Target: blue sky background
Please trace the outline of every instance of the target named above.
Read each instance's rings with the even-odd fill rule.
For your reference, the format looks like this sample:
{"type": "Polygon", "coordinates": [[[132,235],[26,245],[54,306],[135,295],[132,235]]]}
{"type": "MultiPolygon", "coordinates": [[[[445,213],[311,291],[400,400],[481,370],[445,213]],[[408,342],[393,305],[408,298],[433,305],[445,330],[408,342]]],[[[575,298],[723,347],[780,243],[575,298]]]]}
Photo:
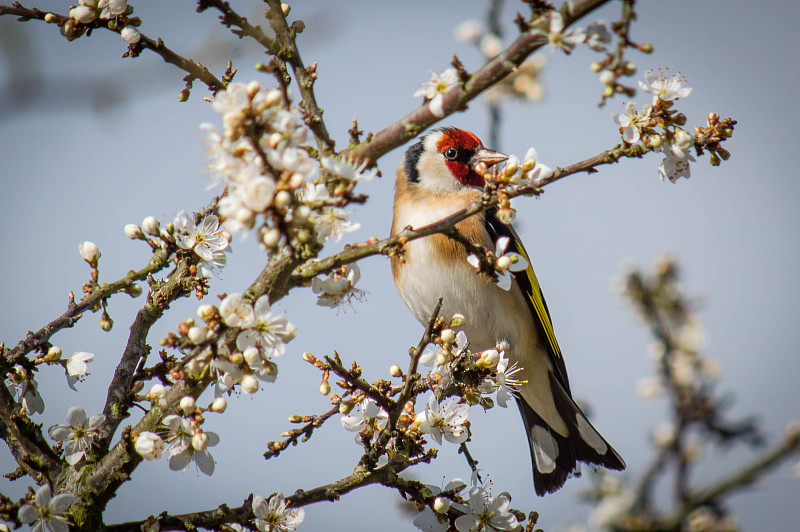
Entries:
{"type": "MultiPolygon", "coordinates": [[[[795,31],[800,5],[789,0],[764,3],[678,0],[671,2],[640,1],[632,38],[654,43],[653,55],[632,54],[640,71],[668,66],[685,74],[695,92],[679,105],[693,125],[703,124],[710,110],[738,120],[730,161],[714,169],[704,159],[693,165],[693,179],[673,184],[658,181],[656,156],[603,168],[599,174],[573,176],[549,187],[542,198],[519,200],[517,226],[536,267],[567,363],[575,396],[592,405],[594,423],[627,460],[630,474],[638,477],[652,455],[646,434],[667,419],[664,402],[642,402],[634,388],[653,369],[645,351],[651,339],[608,286],[624,258],[646,266],[663,251],[671,250],[684,264],[686,292],[702,297],[708,355],[723,364],[721,389],[733,393],[733,416],[757,414],[773,444],[789,420],[800,416],[797,388],[800,377],[798,312],[800,257],[798,186],[794,140],[800,116],[796,99],[800,78],[795,31]]],[[[0,217],[5,253],[0,269],[0,339],[9,346],[64,311],[68,290],[78,292],[90,273],[76,251],[80,241],[93,240],[102,249],[101,280],[113,280],[148,262],[148,248],[125,237],[122,228],[151,214],[169,221],[180,209],[197,209],[211,200],[197,125],[217,120],[198,82],[187,104],[176,103],[183,75],[148,52],[137,60],[120,59],[126,48],[117,35],[105,31],[69,44],[54,27],[38,22],[22,23],[0,18],[0,217]]],[[[215,476],[169,472],[166,461],[143,464],[108,507],[107,523],[138,519],[166,510],[175,513],[211,508],[223,502],[237,506],[251,491],[265,495],[314,487],[349,474],[361,451],[334,419],[312,439],[275,460],[263,461],[264,444],[289,427],[287,415],[322,412],[329,403],[317,391],[320,374],[299,357],[305,350],[321,356],[337,349],[344,360],[357,359],[369,380],[385,376],[393,362],[405,367],[407,348],[417,342],[422,330],[397,296],[384,257],[362,261],[362,287],[370,294],[352,310],[338,312],[316,307],[310,289],[298,289],[279,304],[301,331],[281,360],[279,381],[252,397],[234,398],[224,416],[208,416],[207,428],[221,433],[215,476]]],[[[298,45],[307,64],[318,60],[317,96],[338,147],[346,145],[351,120],[357,116],[361,130],[378,131],[421,103],[411,96],[430,71],[446,69],[454,51],[471,71],[481,66],[477,51],[453,39],[453,29],[467,18],[484,19],[486,6],[479,1],[307,2],[294,4],[291,16],[307,23],[298,45]]],[[[499,149],[520,155],[534,145],[545,163],[564,166],[598,153],[620,141],[610,113],[622,110],[621,98],[598,110],[601,86],[587,65],[599,56],[583,48],[571,56],[546,53],[545,100],[537,105],[509,104],[506,109],[499,149]]],[[[572,480],[558,493],[540,500],[533,492],[526,441],[516,408],[473,411],[473,453],[498,490],[509,490],[516,508],[538,510],[546,530],[558,530],[584,520],[589,508],[576,502],[589,480],[572,480]]],[[[67,355],[80,350],[96,353],[90,378],[72,393],[57,369],[45,369],[38,378],[48,408],[36,419],[46,426],[63,422],[69,405],[80,404],[91,414],[103,408],[107,381],[126,342],[128,327],[141,301],[121,295],[111,301],[114,331],[102,333],[93,314],[54,338],[67,355]]],[[[213,13],[195,14],[193,2],[134,2],[144,33],[220,72],[229,56],[240,69],[237,79],[270,81],[251,68],[264,57],[255,45],[226,34],[213,13]]],[[[412,530],[389,489],[373,486],[345,496],[339,503],[308,506],[302,530],[326,530],[334,523],[354,529],[412,530]]],[[[751,491],[730,500],[743,529],[785,530],[794,526],[800,482],[786,466],[751,491]]],[[[364,226],[349,242],[388,234],[394,173],[403,152],[399,148],[379,161],[383,177],[364,186],[372,201],[352,214],[364,226]]],[[[266,259],[252,241],[236,242],[229,266],[210,294],[243,290],[255,277],[266,259]]],[[[435,485],[470,473],[454,446],[445,445],[436,464],[410,474],[435,485]]],[[[695,481],[706,482],[755,456],[749,451],[735,450],[705,457],[695,481]]],[[[468,111],[443,121],[488,138],[487,110],[479,100],[468,111]]],[[[197,300],[178,301],[150,335],[152,344],[195,311],[197,300]]],[[[18,498],[30,482],[3,480],[0,491],[18,498]]],[[[502,21],[511,36],[514,12],[524,5],[507,1],[502,21]]],[[[618,18],[616,1],[586,21],[618,18]]],[[[232,3],[255,21],[263,4],[232,3]]],[[[36,6],[66,13],[68,3],[48,0],[36,6]]],[[[0,471],[15,468],[8,451],[0,451],[0,471]]]]}

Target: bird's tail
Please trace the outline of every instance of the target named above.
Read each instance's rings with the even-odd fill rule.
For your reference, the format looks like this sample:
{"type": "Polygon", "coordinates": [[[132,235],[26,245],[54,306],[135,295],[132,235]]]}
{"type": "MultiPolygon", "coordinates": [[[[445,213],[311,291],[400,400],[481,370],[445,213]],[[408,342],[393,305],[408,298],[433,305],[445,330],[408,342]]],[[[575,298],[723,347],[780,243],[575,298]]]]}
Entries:
{"type": "Polygon", "coordinates": [[[520,397],[517,401],[529,441],[533,470],[534,484],[537,495],[541,496],[558,490],[572,474],[580,475],[578,461],[598,465],[615,470],[622,470],[626,467],[624,460],[599,433],[591,424],[571,397],[551,373],[550,385],[553,392],[557,411],[565,422],[569,433],[566,438],[555,431],[520,397]]]}

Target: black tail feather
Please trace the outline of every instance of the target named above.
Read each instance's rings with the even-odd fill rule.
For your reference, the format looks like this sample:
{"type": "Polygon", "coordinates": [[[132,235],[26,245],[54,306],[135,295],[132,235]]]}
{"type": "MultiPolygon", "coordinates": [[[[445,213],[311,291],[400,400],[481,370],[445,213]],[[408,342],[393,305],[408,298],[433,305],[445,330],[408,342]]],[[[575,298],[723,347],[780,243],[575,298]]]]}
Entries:
{"type": "Polygon", "coordinates": [[[578,462],[584,462],[598,465],[615,470],[621,470],[625,468],[624,460],[605,440],[586,418],[569,394],[564,390],[555,377],[551,373],[550,384],[554,397],[557,410],[567,426],[568,434],[565,438],[554,430],[520,397],[517,401],[529,441],[535,489],[538,496],[554,492],[561,488],[570,476],[580,474],[578,462]]]}

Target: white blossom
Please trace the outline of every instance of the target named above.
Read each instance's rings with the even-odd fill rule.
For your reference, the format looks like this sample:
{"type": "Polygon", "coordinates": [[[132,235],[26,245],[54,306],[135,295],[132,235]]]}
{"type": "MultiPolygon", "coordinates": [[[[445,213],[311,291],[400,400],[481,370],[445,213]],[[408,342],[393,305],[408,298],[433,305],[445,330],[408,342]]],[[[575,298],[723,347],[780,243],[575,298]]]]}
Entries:
{"type": "Polygon", "coordinates": [[[421,433],[429,433],[436,442],[441,445],[443,436],[448,441],[452,443],[463,443],[469,436],[466,425],[468,419],[469,405],[460,403],[457,398],[451,397],[440,404],[433,394],[429,399],[426,410],[422,414],[419,429],[421,433]]]}
{"type": "Polygon", "coordinates": [[[248,328],[256,323],[253,307],[249,302],[245,301],[241,293],[233,293],[227,295],[220,304],[219,311],[224,323],[230,327],[248,328]]]}
{"type": "Polygon", "coordinates": [[[560,49],[569,54],[577,44],[585,41],[586,37],[586,32],[581,28],[573,28],[564,33],[564,24],[562,15],[557,11],[551,11],[545,21],[549,18],[549,23],[547,33],[542,29],[535,29],[531,31],[531,34],[539,36],[547,40],[554,49],[560,49]]]}
{"type": "MultiPolygon", "coordinates": [[[[445,532],[449,527],[449,521],[445,516],[441,516],[441,522],[439,516],[427,506],[414,518],[413,523],[416,527],[424,532],[445,532]]],[[[425,486],[434,497],[443,491],[451,491],[458,497],[467,484],[460,478],[456,478],[451,481],[443,488],[433,485],[426,484],[425,486]]],[[[463,511],[467,511],[466,507],[459,504],[451,503],[450,506],[454,506],[463,511]]],[[[449,502],[449,500],[439,496],[433,506],[436,507],[438,501],[442,499],[449,502]]]]}
{"type": "Polygon", "coordinates": [[[445,114],[443,108],[443,95],[449,91],[450,89],[458,84],[458,76],[457,71],[453,68],[448,68],[440,74],[431,70],[431,78],[427,83],[421,84],[419,89],[414,93],[414,97],[424,96],[429,102],[429,108],[432,114],[441,119],[445,114]]]}
{"type": "Polygon", "coordinates": [[[162,456],[164,448],[164,443],[160,436],[154,433],[145,431],[140,433],[136,438],[134,446],[137,453],[146,460],[151,461],[159,459],[162,456]]]}
{"type": "MultiPolygon", "coordinates": [[[[179,471],[184,469],[194,461],[201,472],[209,476],[213,474],[215,467],[215,463],[209,451],[205,447],[202,451],[195,449],[192,444],[195,431],[191,426],[189,420],[173,414],[165,417],[161,422],[165,429],[165,435],[164,440],[167,444],[167,450],[170,454],[169,465],[170,470],[179,471]]],[[[204,446],[209,447],[216,446],[219,442],[219,437],[215,432],[202,431],[208,436],[204,446]]]]}
{"type": "Polygon", "coordinates": [[[65,369],[67,380],[69,387],[76,391],[75,383],[83,380],[89,374],[88,369],[88,363],[94,359],[95,355],[87,352],[77,352],[68,358],[65,369]]]}
{"type": "Polygon", "coordinates": [[[98,16],[98,12],[94,9],[88,6],[81,5],[75,7],[70,10],[69,14],[71,18],[81,23],[87,24],[95,20],[98,16]]]}
{"type": "Polygon", "coordinates": [[[300,508],[288,508],[288,502],[284,498],[282,493],[275,493],[267,501],[259,495],[254,496],[252,504],[256,527],[263,532],[294,532],[304,519],[305,515],[304,509],[300,508]]]}
{"type": "Polygon", "coordinates": [[[360,223],[349,221],[347,212],[343,208],[332,206],[319,206],[330,200],[330,196],[326,186],[321,184],[306,183],[303,189],[299,191],[298,197],[306,204],[316,209],[313,213],[312,218],[318,238],[322,241],[332,239],[339,243],[345,233],[349,233],[357,230],[361,227],[360,223]]]}
{"type": "Polygon", "coordinates": [[[606,51],[606,47],[611,41],[611,33],[603,20],[598,20],[589,25],[586,30],[586,43],[589,48],[595,51],[601,52],[606,51]]]}
{"type": "Polygon", "coordinates": [[[97,7],[101,9],[100,18],[104,19],[108,19],[124,14],[127,8],[127,0],[100,0],[97,3],[97,7]]]}
{"type": "Polygon", "coordinates": [[[29,373],[23,366],[18,364],[14,366],[14,372],[8,374],[6,382],[10,392],[17,397],[15,399],[21,403],[23,412],[29,415],[36,413],[43,413],[45,405],[43,399],[38,391],[38,383],[35,378],[33,373],[29,373]]]}
{"type": "Polygon", "coordinates": [[[386,425],[388,421],[388,413],[377,405],[373,399],[365,399],[360,402],[351,410],[349,414],[343,415],[340,420],[342,426],[347,430],[353,432],[360,432],[364,427],[369,426],[376,430],[382,430],[386,425]]]}
{"type": "Polygon", "coordinates": [[[367,170],[368,161],[354,161],[341,157],[323,157],[320,159],[321,167],[328,172],[354,182],[366,182],[370,181],[376,176],[378,171],[377,166],[367,170]]]}
{"type": "Polygon", "coordinates": [[[513,376],[524,369],[515,362],[509,366],[509,360],[501,352],[499,361],[497,365],[497,373],[496,378],[497,394],[496,398],[497,404],[504,408],[507,407],[507,402],[510,398],[518,395],[519,389],[526,381],[521,381],[513,376]]]}
{"type": "Polygon", "coordinates": [[[264,295],[257,300],[254,306],[254,316],[253,323],[247,328],[239,333],[236,340],[237,348],[243,351],[250,347],[256,347],[265,357],[276,357],[285,354],[285,344],[294,339],[297,333],[297,328],[283,315],[274,314],[271,310],[268,296],[264,295]]]}
{"type": "Polygon", "coordinates": [[[96,414],[87,419],[85,410],[79,406],[73,406],[68,410],[67,417],[68,425],[54,425],[49,428],[48,433],[51,439],[64,442],[65,459],[71,465],[75,465],[86,456],[86,452],[90,450],[95,441],[99,438],[99,427],[105,420],[105,416],[101,414],[96,414]]]}
{"type": "Polygon", "coordinates": [[[666,70],[658,69],[657,71],[649,70],[645,73],[645,80],[638,82],[639,87],[644,91],[653,95],[653,104],[655,105],[659,99],[663,101],[672,101],[676,99],[688,97],[692,93],[692,88],[684,86],[687,81],[679,72],[677,75],[669,75],[666,70]]]}
{"type": "Polygon", "coordinates": [[[36,491],[35,500],[35,505],[25,504],[19,508],[18,517],[23,524],[33,525],[32,532],[68,532],[69,528],[67,519],[63,516],[76,499],[72,493],[62,493],[53,497],[50,486],[45,484],[36,491]]]}
{"type": "MultiPolygon", "coordinates": [[[[496,243],[495,258],[495,267],[498,277],[497,285],[504,290],[508,291],[511,287],[511,276],[509,272],[515,272],[524,271],[528,266],[528,261],[516,252],[506,253],[506,250],[510,241],[510,237],[504,236],[498,239],[496,243]]],[[[467,257],[467,261],[476,269],[480,269],[480,262],[477,256],[471,254],[467,257]]]]}
{"type": "Polygon", "coordinates": [[[470,489],[469,508],[469,513],[458,517],[455,522],[456,528],[459,532],[478,532],[511,531],[521,530],[521,526],[513,513],[509,512],[510,498],[506,493],[502,493],[495,497],[491,497],[487,490],[480,486],[474,486],[470,489]]]}
{"type": "Polygon", "coordinates": [[[176,217],[174,224],[176,232],[176,243],[180,248],[194,251],[203,261],[212,261],[214,252],[221,251],[228,247],[228,241],[222,233],[217,216],[213,215],[208,215],[204,217],[199,226],[196,226],[193,220],[186,211],[182,209],[176,217]]]}
{"type": "Polygon", "coordinates": [[[343,267],[344,271],[340,268],[330,273],[325,278],[315,277],[312,281],[312,290],[314,294],[318,294],[317,305],[331,307],[333,308],[339,306],[349,299],[356,292],[355,286],[360,278],[360,269],[356,263],[352,263],[343,267]]]}
{"type": "Polygon", "coordinates": [[[646,105],[641,111],[637,111],[633,102],[628,102],[625,107],[625,112],[613,116],[619,125],[623,140],[628,144],[636,144],[641,138],[641,130],[649,125],[652,108],[650,105],[646,105]]]}

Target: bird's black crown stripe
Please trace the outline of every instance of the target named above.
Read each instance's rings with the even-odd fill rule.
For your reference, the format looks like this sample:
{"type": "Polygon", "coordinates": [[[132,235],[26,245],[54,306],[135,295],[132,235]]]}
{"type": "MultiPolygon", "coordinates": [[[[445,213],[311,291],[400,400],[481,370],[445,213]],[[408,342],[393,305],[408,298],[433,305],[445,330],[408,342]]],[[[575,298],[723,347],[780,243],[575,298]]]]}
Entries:
{"type": "Polygon", "coordinates": [[[406,151],[404,164],[404,168],[408,181],[414,183],[419,183],[419,176],[418,165],[419,159],[423,151],[423,139],[413,145],[406,151]]]}

